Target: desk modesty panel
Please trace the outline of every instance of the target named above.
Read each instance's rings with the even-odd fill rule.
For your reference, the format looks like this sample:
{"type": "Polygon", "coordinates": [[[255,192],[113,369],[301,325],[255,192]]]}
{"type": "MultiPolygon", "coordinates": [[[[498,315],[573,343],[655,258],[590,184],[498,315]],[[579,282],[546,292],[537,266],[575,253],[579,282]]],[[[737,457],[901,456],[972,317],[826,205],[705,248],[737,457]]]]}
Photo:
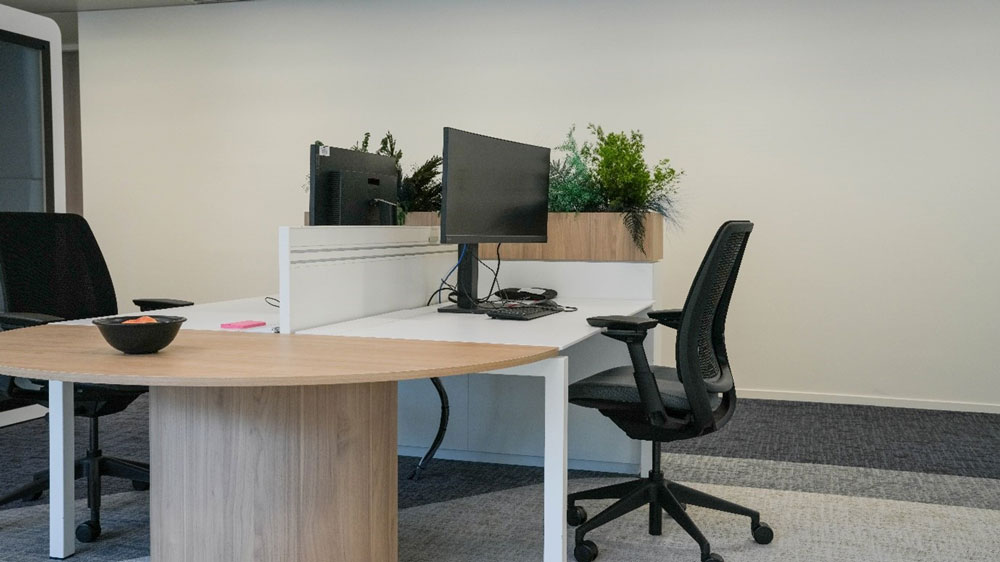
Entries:
{"type": "Polygon", "coordinates": [[[552,347],[330,336],[260,334],[194,330],[181,330],[172,344],[154,355],[125,355],[108,346],[95,326],[46,325],[0,333],[0,373],[22,377],[87,383],[195,387],[297,386],[384,382],[489,371],[526,364],[557,356],[558,350],[552,347]]]}

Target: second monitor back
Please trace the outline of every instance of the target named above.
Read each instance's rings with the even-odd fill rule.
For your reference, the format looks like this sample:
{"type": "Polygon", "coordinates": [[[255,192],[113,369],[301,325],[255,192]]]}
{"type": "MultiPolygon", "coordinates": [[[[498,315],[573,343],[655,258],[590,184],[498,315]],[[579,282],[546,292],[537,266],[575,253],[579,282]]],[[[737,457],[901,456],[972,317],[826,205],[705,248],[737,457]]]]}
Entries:
{"type": "Polygon", "coordinates": [[[310,157],[310,225],[394,225],[398,198],[399,173],[394,160],[390,157],[337,148],[312,145],[310,157]]]}

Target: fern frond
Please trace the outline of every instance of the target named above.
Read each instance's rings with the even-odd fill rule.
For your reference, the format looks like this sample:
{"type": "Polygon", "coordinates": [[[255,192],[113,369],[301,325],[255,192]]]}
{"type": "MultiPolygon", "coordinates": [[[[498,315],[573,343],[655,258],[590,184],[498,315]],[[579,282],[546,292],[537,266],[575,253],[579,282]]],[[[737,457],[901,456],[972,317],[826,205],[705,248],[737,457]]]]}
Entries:
{"type": "Polygon", "coordinates": [[[641,209],[633,208],[622,211],[623,223],[631,235],[633,242],[645,256],[644,239],[645,241],[645,211],[641,209]]]}
{"type": "Polygon", "coordinates": [[[423,164],[411,172],[409,176],[403,178],[401,189],[401,204],[407,212],[418,211],[436,211],[441,209],[441,183],[437,179],[440,174],[440,166],[442,162],[442,157],[435,155],[430,158],[423,164]]]}

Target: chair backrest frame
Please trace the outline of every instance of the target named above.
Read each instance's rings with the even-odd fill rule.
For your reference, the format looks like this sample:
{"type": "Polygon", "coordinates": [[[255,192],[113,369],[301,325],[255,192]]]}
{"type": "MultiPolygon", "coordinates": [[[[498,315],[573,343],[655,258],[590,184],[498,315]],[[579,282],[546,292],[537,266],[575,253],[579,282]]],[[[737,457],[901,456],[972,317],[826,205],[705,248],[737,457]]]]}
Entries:
{"type": "Polygon", "coordinates": [[[72,214],[5,212],[0,214],[0,312],[42,313],[57,316],[68,320],[117,314],[117,301],[110,273],[94,234],[83,217],[72,214]]]}
{"type": "Polygon", "coordinates": [[[700,432],[713,431],[721,420],[710,404],[709,392],[725,394],[722,408],[728,409],[720,415],[728,417],[735,402],[735,389],[725,343],[725,323],[732,294],[753,224],[749,221],[726,221],[718,230],[696,274],[686,299],[676,340],[676,357],[678,372],[694,417],[693,421],[700,432]]]}

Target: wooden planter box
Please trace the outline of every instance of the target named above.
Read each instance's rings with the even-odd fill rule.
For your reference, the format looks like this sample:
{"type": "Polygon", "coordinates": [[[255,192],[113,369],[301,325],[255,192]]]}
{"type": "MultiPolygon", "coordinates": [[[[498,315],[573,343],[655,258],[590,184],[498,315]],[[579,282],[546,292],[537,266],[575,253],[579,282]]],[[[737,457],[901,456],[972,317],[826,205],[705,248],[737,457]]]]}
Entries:
{"type": "MultiPolygon", "coordinates": [[[[548,243],[504,243],[500,249],[503,260],[630,262],[656,262],[662,259],[663,217],[655,213],[646,214],[645,253],[636,248],[622,221],[621,213],[548,213],[548,243]]],[[[407,214],[406,225],[427,226],[440,225],[440,218],[436,212],[419,212],[407,214]]],[[[483,259],[496,259],[496,244],[480,244],[479,256],[483,259]]]]}

